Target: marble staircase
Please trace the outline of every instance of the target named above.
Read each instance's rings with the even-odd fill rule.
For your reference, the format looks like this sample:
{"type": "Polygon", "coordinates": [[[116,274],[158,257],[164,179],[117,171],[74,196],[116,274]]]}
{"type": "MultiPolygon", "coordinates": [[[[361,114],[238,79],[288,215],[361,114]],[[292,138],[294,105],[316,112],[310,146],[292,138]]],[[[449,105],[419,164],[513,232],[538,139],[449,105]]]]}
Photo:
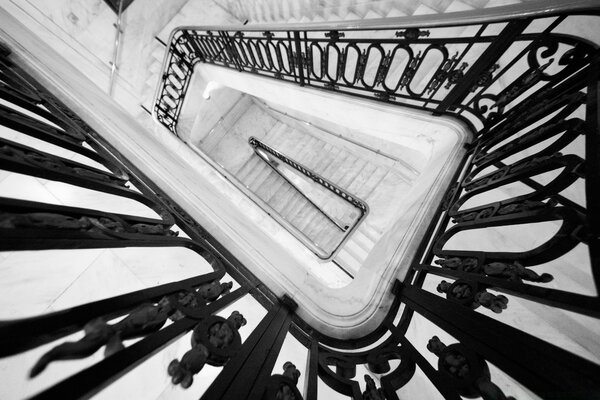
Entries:
{"type": "Polygon", "coordinates": [[[342,231],[319,211],[319,209],[309,202],[307,198],[281,176],[261,158],[254,154],[247,161],[236,173],[236,177],[251,191],[287,222],[299,231],[314,244],[326,252],[330,252],[335,249],[344,235],[342,231]]]}
{"type": "Polygon", "coordinates": [[[385,18],[427,14],[444,13],[498,6],[522,2],[518,0],[422,0],[416,1],[394,0],[377,0],[373,1],[359,0],[257,0],[253,1],[243,0],[227,0],[219,2],[225,9],[241,21],[247,20],[249,24],[337,21],[344,20],[385,18]]]}
{"type": "MultiPolygon", "coordinates": [[[[276,212],[288,224],[292,226],[319,247],[327,251],[333,251],[345,236],[344,232],[340,229],[254,152],[248,142],[248,138],[252,136],[332,182],[365,202],[371,208],[370,213],[349,236],[333,260],[350,274],[356,273],[363,264],[369,253],[382,235],[384,228],[374,215],[379,211],[382,198],[389,198],[399,186],[390,186],[389,182],[401,182],[407,186],[416,175],[415,171],[399,170],[397,165],[379,155],[323,131],[311,125],[281,115],[247,96],[243,96],[219,123],[201,138],[191,135],[188,143],[199,148],[210,158],[230,174],[249,191],[256,202],[266,204],[265,210],[269,213],[276,212]]],[[[340,199],[331,195],[325,203],[319,205],[326,213],[337,221],[354,220],[358,215],[358,210],[351,207],[355,215],[339,206],[340,199]]],[[[202,121],[197,120],[193,130],[199,131],[202,121]]]]}

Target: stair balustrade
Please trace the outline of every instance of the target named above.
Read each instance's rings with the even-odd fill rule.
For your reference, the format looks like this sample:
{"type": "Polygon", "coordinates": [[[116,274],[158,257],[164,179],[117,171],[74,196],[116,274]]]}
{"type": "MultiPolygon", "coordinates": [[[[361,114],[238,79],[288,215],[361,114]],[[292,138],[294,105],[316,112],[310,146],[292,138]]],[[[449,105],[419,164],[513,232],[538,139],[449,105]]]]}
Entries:
{"type": "Polygon", "coordinates": [[[176,133],[177,118],[196,62],[210,62],[286,81],[462,118],[476,134],[447,194],[438,206],[406,277],[394,282],[390,295],[395,299],[382,323],[371,332],[336,337],[322,333],[300,317],[302,306],[286,295],[277,296],[161,190],[102,139],[102,132],[96,132],[11,60],[10,49],[0,48],[0,125],[86,157],[105,166],[106,171],[3,138],[0,146],[1,169],[129,198],[154,209],[160,219],[6,198],[0,199],[0,249],[4,251],[129,247],[185,247],[209,263],[215,272],[24,319],[0,321],[0,357],[15,356],[51,344],[30,367],[35,380],[48,366],[87,356],[105,346],[105,358],[42,390],[34,398],[89,398],[183,336],[190,332],[190,349],[163,367],[173,384],[192,389],[209,365],[221,368],[201,397],[205,399],[322,398],[323,385],[342,396],[360,399],[428,398],[431,389],[445,399],[475,398],[504,399],[534,395],[543,398],[591,399],[600,396],[598,355],[580,348],[588,333],[572,338],[569,323],[561,325],[565,337],[558,341],[538,330],[539,320],[523,320],[522,310],[528,306],[554,321],[564,319],[595,330],[600,311],[597,288],[600,283],[599,132],[598,108],[600,59],[597,45],[586,39],[556,31],[566,22],[598,15],[599,8],[589,1],[560,5],[553,2],[538,11],[525,11],[512,17],[495,13],[487,19],[473,15],[397,26],[382,21],[375,31],[392,33],[387,40],[352,36],[367,31],[365,26],[268,30],[263,37],[244,34],[260,31],[181,28],[172,37],[154,112],[160,122],[176,133]],[[241,335],[249,321],[236,311],[218,317],[217,312],[250,294],[267,312],[248,334],[241,335]],[[307,349],[306,365],[276,364],[290,333],[307,349]],[[414,85],[429,53],[436,51],[443,55],[417,90],[414,85]],[[473,37],[438,36],[437,29],[479,25],[473,37]],[[385,83],[400,51],[409,55],[395,82],[385,83]],[[512,227],[513,246],[495,233],[512,227]],[[84,330],[78,341],[63,342],[67,335],[84,330]],[[191,238],[180,238],[173,235],[174,223],[191,238]],[[450,47],[456,43],[464,47],[455,58],[450,47]],[[341,55],[330,66],[328,51],[341,55]],[[476,47],[481,49],[474,60],[467,56],[476,47]],[[355,73],[350,80],[345,73],[348,64],[355,73]],[[228,274],[236,284],[220,282],[228,274]],[[489,27],[498,27],[500,34],[488,33],[489,27]],[[304,375],[304,388],[295,387],[304,375]],[[123,339],[141,338],[131,345],[123,339]]]}

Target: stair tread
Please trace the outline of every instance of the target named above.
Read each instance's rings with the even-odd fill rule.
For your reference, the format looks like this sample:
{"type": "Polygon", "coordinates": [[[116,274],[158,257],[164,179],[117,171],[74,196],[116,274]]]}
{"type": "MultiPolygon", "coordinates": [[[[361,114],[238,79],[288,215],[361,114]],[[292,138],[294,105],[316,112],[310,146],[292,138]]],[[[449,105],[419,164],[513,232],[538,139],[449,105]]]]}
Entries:
{"type": "Polygon", "coordinates": [[[355,274],[359,271],[362,266],[362,263],[345,250],[345,245],[336,255],[334,259],[341,266],[349,272],[355,274]]]}

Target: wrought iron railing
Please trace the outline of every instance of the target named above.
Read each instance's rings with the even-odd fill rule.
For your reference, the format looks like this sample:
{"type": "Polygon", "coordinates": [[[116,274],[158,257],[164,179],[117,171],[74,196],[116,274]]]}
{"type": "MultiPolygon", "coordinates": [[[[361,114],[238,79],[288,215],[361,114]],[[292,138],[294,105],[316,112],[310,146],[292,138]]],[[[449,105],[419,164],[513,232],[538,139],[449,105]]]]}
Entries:
{"type": "MultiPolygon", "coordinates": [[[[532,12],[482,23],[486,26],[508,20],[498,37],[481,32],[472,42],[490,45],[441,100],[415,99],[408,91],[411,80],[388,102],[419,100],[425,109],[469,117],[477,135],[428,229],[406,277],[393,288],[394,303],[379,328],[343,340],[320,332],[294,313],[296,306],[286,295],[279,300],[188,215],[126,161],[113,157],[98,134],[40,86],[3,52],[0,62],[0,97],[9,104],[0,110],[2,126],[76,152],[108,167],[109,173],[5,140],[0,147],[0,168],[111,193],[145,203],[162,217],[155,219],[12,199],[0,201],[0,250],[183,246],[192,250],[212,264],[216,272],[39,316],[0,322],[0,357],[15,355],[57,341],[32,367],[32,375],[41,374],[45,365],[60,358],[81,357],[107,344],[108,357],[37,394],[38,398],[88,397],[105,387],[187,332],[193,331],[192,348],[182,357],[163,367],[174,383],[187,387],[203,364],[224,365],[201,398],[286,398],[292,391],[296,398],[317,399],[324,384],[342,396],[360,399],[418,397],[432,389],[446,399],[474,398],[503,399],[519,391],[519,400],[533,393],[542,398],[592,399],[600,394],[597,336],[575,331],[584,328],[596,333],[600,309],[598,286],[600,282],[600,213],[598,197],[600,158],[598,107],[600,61],[596,45],[575,35],[552,33],[565,22],[588,23],[577,15],[597,16],[599,10],[584,2],[573,9],[549,7],[537,17],[532,12]],[[213,314],[249,292],[268,312],[243,342],[236,332],[243,329],[244,318],[234,312],[227,320],[213,314]],[[282,374],[271,375],[289,331],[308,349],[303,394],[295,387],[299,370],[287,363],[282,374]],[[536,331],[543,320],[528,320],[522,305],[535,305],[535,314],[568,320],[559,327],[560,340],[536,331]],[[480,76],[498,63],[492,81],[521,60],[527,64],[498,92],[480,76]],[[512,248],[490,236],[494,246],[486,247],[483,238],[511,225],[521,249],[512,248]],[[84,339],[63,346],[62,337],[86,327],[84,339]],[[500,56],[517,41],[526,42],[505,65],[500,56]],[[228,294],[228,285],[221,285],[224,270],[241,286],[228,294]],[[192,238],[186,240],[169,234],[174,222],[192,238]],[[567,282],[576,269],[581,284],[593,288],[588,292],[567,282]],[[143,337],[140,341],[121,349],[121,339],[143,337]],[[537,30],[530,23],[543,16],[547,27],[537,30]],[[536,60],[537,56],[554,58],[560,68],[536,60]],[[471,231],[478,234],[459,242],[452,239],[471,231]],[[556,231],[537,225],[556,220],[556,231]],[[357,372],[368,371],[362,388],[357,372]],[[128,189],[123,182],[130,181],[141,193],[128,189]],[[492,101],[495,109],[481,105],[484,99],[492,101]],[[582,335],[568,338],[569,328],[582,335]],[[119,323],[108,321],[127,314],[119,323]],[[28,116],[20,107],[42,118],[28,116]]],[[[192,71],[191,54],[207,53],[205,61],[226,62],[234,38],[225,31],[212,36],[201,30],[196,43],[186,27],[173,37],[164,81],[156,107],[158,118],[175,132],[178,112],[192,71]]],[[[405,33],[393,43],[410,47],[435,37],[433,22],[418,28],[431,30],[430,36],[414,37],[411,25],[390,28],[405,33]]],[[[310,67],[301,67],[306,81],[325,83],[309,76],[310,67]]],[[[482,22],[476,19],[455,22],[461,26],[482,22]]],[[[244,69],[244,64],[230,55],[229,61],[244,69]]],[[[441,87],[434,87],[430,98],[440,95],[441,87]]],[[[363,95],[381,100],[372,89],[363,95]]],[[[446,42],[464,42],[449,36],[446,42]]],[[[277,34],[259,40],[276,40],[277,34]]],[[[348,89],[340,82],[337,91],[348,89]]]]}
{"type": "MultiPolygon", "coordinates": [[[[561,32],[567,13],[562,12],[558,2],[532,6],[538,13],[528,12],[525,6],[491,14],[483,23],[480,14],[466,14],[461,18],[433,19],[433,23],[422,19],[390,19],[377,23],[361,23],[313,24],[299,27],[286,25],[230,28],[218,27],[183,27],[173,31],[163,67],[163,78],[159,84],[153,113],[160,122],[176,133],[176,122],[196,63],[209,63],[287,82],[430,111],[460,117],[477,131],[487,124],[500,120],[522,95],[589,65],[594,49],[587,41],[577,39],[561,32]],[[499,83],[510,80],[505,87],[499,83]]],[[[568,14],[596,15],[593,2],[578,2],[568,14]]]]}

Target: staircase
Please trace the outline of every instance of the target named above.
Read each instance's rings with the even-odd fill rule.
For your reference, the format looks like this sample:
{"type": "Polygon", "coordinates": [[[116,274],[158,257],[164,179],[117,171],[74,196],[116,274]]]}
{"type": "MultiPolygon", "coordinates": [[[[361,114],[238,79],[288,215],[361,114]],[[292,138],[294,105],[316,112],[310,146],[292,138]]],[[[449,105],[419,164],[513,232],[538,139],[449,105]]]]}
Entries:
{"type": "MultiPolygon", "coordinates": [[[[258,199],[269,207],[264,207],[268,213],[276,212],[284,221],[302,234],[312,243],[329,253],[337,248],[346,234],[260,157],[255,154],[247,139],[252,136],[323,177],[370,205],[374,202],[374,196],[393,191],[388,181],[409,183],[417,174],[413,171],[399,170],[391,163],[380,160],[380,156],[311,126],[275,112],[244,95],[219,123],[202,138],[191,136],[190,143],[199,148],[213,160],[232,175],[258,199]]],[[[370,222],[369,214],[350,235],[334,258],[335,262],[351,274],[355,274],[364,262],[369,253],[382,235],[384,227],[370,222]]],[[[321,209],[337,220],[355,220],[359,211],[352,207],[356,215],[348,215],[347,208],[339,207],[338,198],[332,196],[321,209]]],[[[199,131],[202,121],[198,120],[193,130],[199,131]]]]}
{"type": "MultiPolygon", "coordinates": [[[[360,157],[342,146],[321,139],[322,134],[316,131],[309,133],[306,128],[271,122],[260,128],[264,132],[261,136],[255,132],[261,124],[236,122],[251,118],[252,112],[249,107],[242,118],[234,111],[235,119],[216,126],[210,136],[195,144],[233,175],[262,201],[320,248],[334,250],[344,234],[259,157],[255,155],[247,144],[248,137],[253,136],[367,202],[374,194],[379,184],[392,175],[397,179],[409,181],[411,177],[400,174],[387,166],[360,157]],[[231,143],[227,133],[229,129],[235,130],[246,158],[229,159],[223,155],[230,151],[231,143]],[[250,125],[254,131],[247,130],[250,125]]],[[[252,24],[264,23],[309,22],[380,18],[463,11],[511,4],[519,1],[505,0],[431,0],[418,2],[341,0],[337,1],[281,1],[267,0],[251,1],[229,0],[215,3],[231,17],[228,23],[247,21],[252,24]]],[[[382,228],[370,225],[367,218],[342,247],[335,260],[348,271],[355,272],[360,268],[373,246],[381,236],[382,228]]],[[[202,21],[195,21],[191,16],[198,12],[199,1],[190,0],[163,30],[159,36],[165,43],[172,28],[183,25],[202,25],[202,21]]],[[[428,71],[413,82],[410,88],[420,92],[438,67],[434,58],[426,58],[419,71],[428,71]]],[[[152,82],[158,82],[157,70],[162,63],[158,44],[150,67],[151,75],[147,80],[149,97],[154,91],[152,82]]],[[[471,36],[470,27],[456,27],[448,35],[471,36]]],[[[375,75],[374,65],[365,71],[365,76],[375,75]]],[[[392,65],[392,70],[402,71],[404,64],[392,65]]],[[[211,21],[209,25],[216,25],[217,21],[211,21]]]]}
{"type": "Polygon", "coordinates": [[[328,254],[334,251],[345,234],[302,194],[282,177],[260,157],[254,153],[236,173],[236,177],[251,191],[260,199],[276,212],[287,222],[299,231],[324,252],[328,254]]]}
{"type": "Polygon", "coordinates": [[[357,0],[332,0],[326,1],[304,0],[227,0],[219,3],[240,21],[248,20],[249,24],[274,23],[292,23],[333,21],[363,19],[387,18],[417,15],[454,12],[519,3],[519,0],[425,0],[417,1],[395,0],[377,0],[373,1],[357,0]]]}

